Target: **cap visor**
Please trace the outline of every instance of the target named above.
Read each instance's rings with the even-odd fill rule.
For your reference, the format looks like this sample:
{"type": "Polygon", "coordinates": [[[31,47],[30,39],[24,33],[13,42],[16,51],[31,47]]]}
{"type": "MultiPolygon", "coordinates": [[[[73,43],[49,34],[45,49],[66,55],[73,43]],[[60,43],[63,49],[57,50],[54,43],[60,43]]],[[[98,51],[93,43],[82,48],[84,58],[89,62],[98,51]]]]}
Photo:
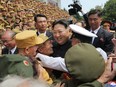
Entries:
{"type": "Polygon", "coordinates": [[[73,24],[69,25],[69,26],[73,32],[86,36],[91,37],[96,37],[98,36],[90,32],[84,28],[73,24]]]}
{"type": "Polygon", "coordinates": [[[44,42],[42,38],[38,37],[37,36],[36,44],[39,45],[37,44],[42,44],[44,42]]]}

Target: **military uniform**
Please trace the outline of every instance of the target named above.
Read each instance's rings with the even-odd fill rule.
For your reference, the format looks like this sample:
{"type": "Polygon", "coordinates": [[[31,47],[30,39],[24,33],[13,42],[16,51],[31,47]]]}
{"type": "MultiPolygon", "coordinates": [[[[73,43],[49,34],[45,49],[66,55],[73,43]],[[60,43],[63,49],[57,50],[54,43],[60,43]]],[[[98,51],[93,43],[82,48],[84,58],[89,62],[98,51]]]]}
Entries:
{"type": "Polygon", "coordinates": [[[70,80],[64,81],[65,85],[65,87],[91,87],[90,85],[92,85],[92,87],[98,87],[102,87],[102,84],[97,81],[94,80],[96,80],[101,76],[104,71],[105,67],[105,62],[101,55],[98,52],[95,48],[95,47],[90,44],[84,43],[80,43],[76,45],[71,47],[66,53],[65,58],[65,63],[71,78],[70,80]]]}
{"type": "Polygon", "coordinates": [[[5,76],[10,75],[18,75],[24,77],[32,77],[33,75],[33,70],[32,65],[25,56],[17,55],[19,54],[15,54],[9,55],[11,54],[8,54],[0,56],[0,80],[2,80],[5,76]]]}
{"type": "MultiPolygon", "coordinates": [[[[25,55],[26,54],[21,53],[20,54],[20,50],[23,51],[20,49],[26,49],[31,47],[36,46],[42,43],[43,43],[43,39],[36,35],[36,31],[30,30],[24,30],[26,31],[22,31],[21,33],[16,34],[15,38],[14,38],[16,42],[18,49],[19,47],[19,54],[24,55],[25,55]]],[[[31,55],[33,58],[30,58],[28,57],[28,61],[29,59],[30,61],[31,62],[33,66],[34,76],[41,79],[40,77],[42,77],[42,80],[46,81],[48,84],[52,84],[53,81],[52,80],[49,76],[49,75],[46,70],[42,67],[38,60],[34,59],[34,58],[34,54],[32,53],[28,53],[27,55],[26,53],[27,57],[29,54],[30,57],[30,54],[33,54],[31,55]]],[[[36,54],[36,50],[32,50],[35,51],[36,54]]]]}

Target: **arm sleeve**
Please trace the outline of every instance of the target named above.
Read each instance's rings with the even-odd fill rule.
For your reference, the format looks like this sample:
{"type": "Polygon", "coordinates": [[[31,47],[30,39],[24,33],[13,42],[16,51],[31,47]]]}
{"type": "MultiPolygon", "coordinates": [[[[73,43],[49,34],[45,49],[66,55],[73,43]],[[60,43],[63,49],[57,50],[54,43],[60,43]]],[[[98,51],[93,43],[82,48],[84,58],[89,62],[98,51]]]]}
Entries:
{"type": "Polygon", "coordinates": [[[66,67],[64,59],[60,57],[49,57],[49,56],[38,53],[38,54],[35,56],[41,60],[43,66],[49,68],[61,71],[65,72],[69,72],[68,71],[66,67]]]}
{"type": "Polygon", "coordinates": [[[104,87],[103,84],[97,81],[94,81],[90,83],[85,83],[78,86],[79,87],[104,87]]]}
{"type": "Polygon", "coordinates": [[[100,48],[96,48],[97,51],[101,54],[105,61],[107,61],[108,57],[105,51],[100,48]]]}

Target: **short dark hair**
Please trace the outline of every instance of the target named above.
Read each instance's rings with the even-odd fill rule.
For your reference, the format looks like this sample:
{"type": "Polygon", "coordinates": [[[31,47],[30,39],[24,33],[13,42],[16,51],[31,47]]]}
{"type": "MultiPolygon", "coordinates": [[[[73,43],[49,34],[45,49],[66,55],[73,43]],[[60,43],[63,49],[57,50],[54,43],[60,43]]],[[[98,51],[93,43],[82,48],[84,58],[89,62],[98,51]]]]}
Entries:
{"type": "Polygon", "coordinates": [[[37,18],[40,17],[45,17],[47,20],[47,16],[46,16],[43,14],[36,14],[34,17],[34,21],[37,22],[37,18]]]}
{"type": "Polygon", "coordinates": [[[102,14],[101,10],[97,9],[93,9],[89,11],[88,16],[88,17],[93,14],[97,14],[100,18],[102,15],[102,14]]]}
{"type": "Polygon", "coordinates": [[[52,27],[53,29],[55,25],[60,24],[64,26],[66,29],[68,27],[70,23],[69,24],[68,20],[62,19],[58,20],[56,20],[52,23],[52,27]]]}

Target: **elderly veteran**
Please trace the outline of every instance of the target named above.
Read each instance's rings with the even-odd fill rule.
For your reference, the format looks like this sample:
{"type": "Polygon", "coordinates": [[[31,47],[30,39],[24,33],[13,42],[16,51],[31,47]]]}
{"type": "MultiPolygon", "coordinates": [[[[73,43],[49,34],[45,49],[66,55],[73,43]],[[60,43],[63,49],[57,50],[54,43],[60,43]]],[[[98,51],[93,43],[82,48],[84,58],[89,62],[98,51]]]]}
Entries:
{"type": "Polygon", "coordinates": [[[11,54],[6,54],[1,56],[0,57],[0,72],[1,70],[0,75],[0,81],[2,81],[5,76],[10,75],[18,75],[22,77],[33,77],[33,70],[32,65],[29,61],[25,56],[17,55],[19,54],[15,54],[9,55],[11,54]]]}
{"type": "Polygon", "coordinates": [[[68,73],[69,71],[70,76],[72,79],[66,81],[65,83],[65,87],[92,87],[90,86],[95,87],[103,87],[103,84],[112,78],[111,76],[110,78],[110,74],[114,71],[111,71],[111,61],[112,63],[111,59],[109,60],[108,61],[106,68],[105,67],[105,62],[102,57],[99,53],[99,52],[96,51],[95,47],[92,46],[92,45],[85,43],[80,43],[70,48],[67,52],[65,56],[65,62],[68,73]]]}
{"type": "MultiPolygon", "coordinates": [[[[62,71],[68,72],[68,70],[67,70],[66,65],[65,66],[64,59],[60,57],[55,57],[54,59],[53,57],[48,57],[49,56],[43,55],[43,54],[39,54],[38,52],[37,57],[39,57],[42,62],[43,65],[44,67],[52,68],[52,69],[61,70],[62,71]]],[[[79,33],[79,34],[82,34],[83,36],[86,36],[86,37],[96,37],[97,36],[91,33],[91,32],[89,32],[82,28],[82,30],[79,29],[78,32],[76,31],[75,32],[79,33]],[[84,34],[86,32],[87,34],[84,34]],[[84,32],[84,33],[81,33],[84,32]],[[80,31],[80,32],[79,31],[80,31]]],[[[102,79],[100,78],[100,80],[103,80],[103,81],[98,81],[102,83],[105,80],[106,81],[106,79],[108,79],[109,81],[110,77],[109,78],[106,78],[106,77],[100,76],[103,77],[102,79]],[[104,78],[105,78],[105,79],[104,78]]],[[[105,71],[105,74],[108,70],[105,71]]],[[[106,74],[109,75],[109,74],[106,74]]],[[[106,58],[104,57],[104,58],[106,58]]],[[[72,27],[73,28],[73,27],[72,27]]],[[[76,28],[77,28],[77,27],[76,28]]],[[[75,28],[74,28],[75,29],[75,28]]],[[[74,31],[74,30],[73,30],[74,31]]],[[[74,37],[73,38],[74,38],[74,37]]],[[[110,71],[109,71],[110,72],[110,71]]],[[[104,74],[103,74],[104,75],[104,74]]],[[[97,86],[96,87],[97,87],[97,86]]]]}
{"type": "Polygon", "coordinates": [[[26,30],[22,32],[17,34],[15,37],[15,39],[17,46],[19,50],[19,54],[25,56],[29,59],[33,66],[34,72],[34,76],[37,76],[37,78],[41,79],[48,82],[50,84],[52,84],[52,80],[49,76],[46,70],[41,66],[40,62],[35,59],[36,52],[39,44],[43,43],[43,39],[37,36],[35,31],[31,30],[26,30]]]}
{"type": "MultiPolygon", "coordinates": [[[[67,72],[68,70],[67,71],[64,61],[65,60],[61,57],[51,57],[44,55],[42,54],[44,53],[40,54],[41,52],[37,54],[36,57],[38,57],[41,61],[44,67],[52,68],[53,69],[62,71],[67,72]]],[[[72,25],[74,24],[70,25],[71,30],[73,30],[72,43],[73,45],[78,44],[78,41],[81,42],[79,41],[84,42],[89,42],[87,43],[91,42],[91,37],[96,37],[96,35],[88,31],[87,30],[76,25],[72,25]],[[78,39],[81,38],[81,40],[78,39]]],[[[100,48],[96,48],[97,51],[101,53],[99,54],[102,55],[102,56],[106,62],[107,59],[107,56],[105,52],[101,49],[100,48]]]]}
{"type": "Polygon", "coordinates": [[[49,55],[51,55],[53,53],[53,49],[52,46],[53,48],[52,41],[53,40],[49,40],[52,38],[44,35],[45,34],[40,34],[39,37],[43,39],[44,42],[40,45],[39,46],[37,51],[42,54],[49,55]]]}

